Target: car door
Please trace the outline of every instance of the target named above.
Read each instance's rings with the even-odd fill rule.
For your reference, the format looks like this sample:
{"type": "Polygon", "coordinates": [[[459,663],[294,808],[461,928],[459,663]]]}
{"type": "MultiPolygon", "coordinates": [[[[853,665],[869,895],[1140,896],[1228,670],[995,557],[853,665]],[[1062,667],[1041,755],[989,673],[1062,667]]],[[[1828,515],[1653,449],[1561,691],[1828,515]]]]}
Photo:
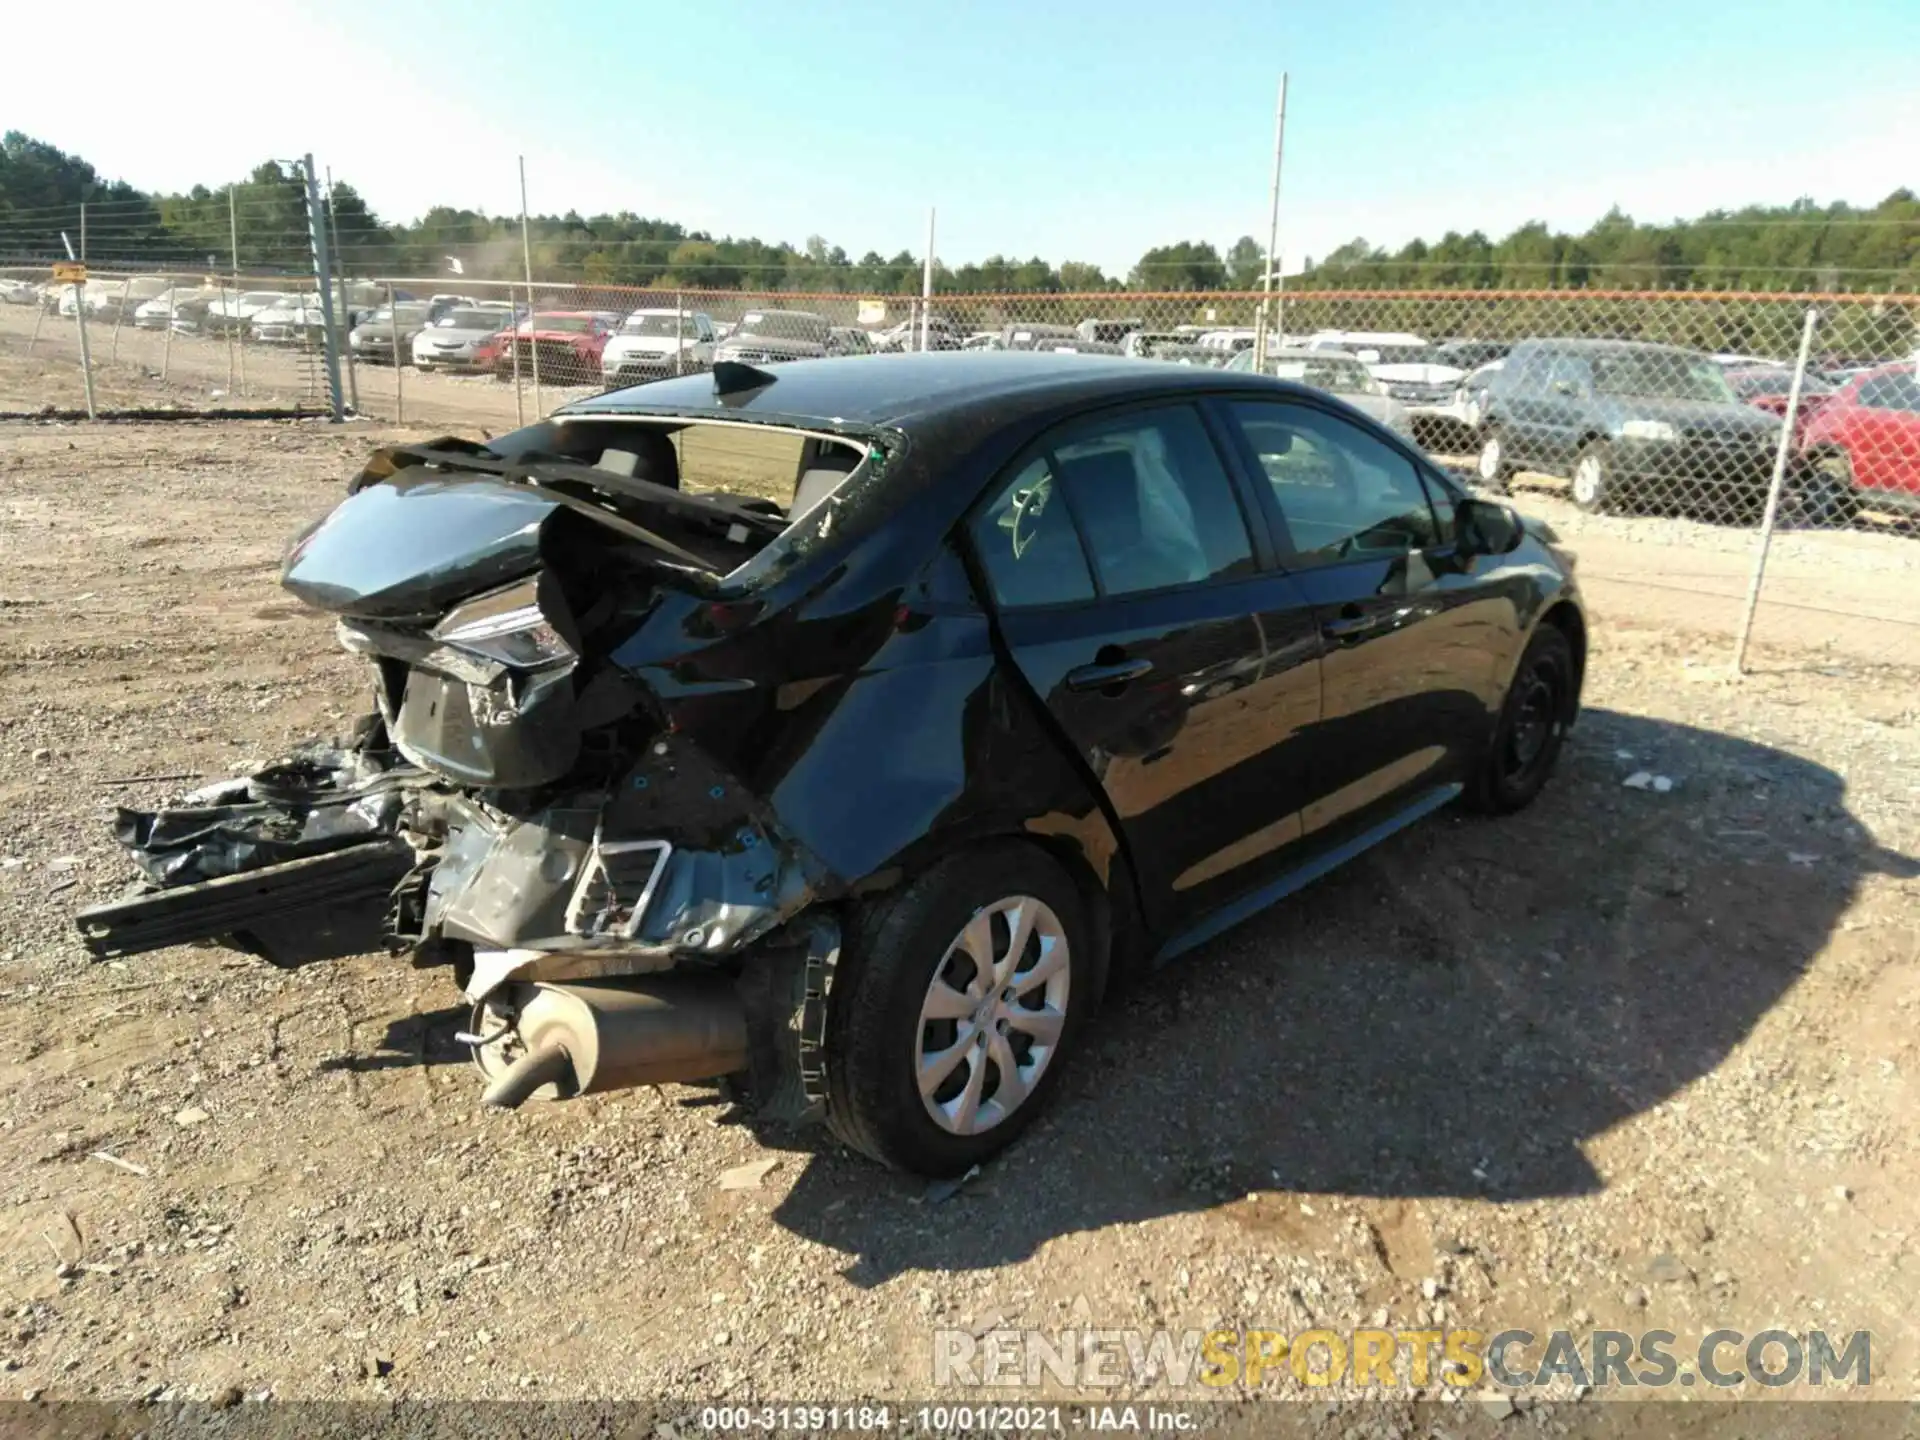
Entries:
{"type": "Polygon", "coordinates": [[[1857,402],[1849,419],[1852,433],[1847,439],[1857,487],[1899,494],[1909,501],[1920,496],[1920,380],[1904,368],[1867,377],[1858,383],[1857,402]]]}
{"type": "Polygon", "coordinates": [[[1006,653],[1103,793],[1127,845],[1152,929],[1165,939],[1256,883],[1271,852],[1299,834],[1299,799],[1306,777],[1301,749],[1320,713],[1315,612],[1291,579],[1260,567],[1247,518],[1258,497],[1225,463],[1200,409],[1180,403],[1108,413],[1070,425],[1045,437],[1011,468],[970,522],[971,544],[989,588],[1006,653]]]}
{"type": "Polygon", "coordinates": [[[1550,356],[1535,394],[1536,417],[1533,439],[1536,462],[1560,473],[1571,468],[1581,438],[1589,430],[1587,412],[1591,404],[1591,380],[1583,358],[1561,351],[1550,356]]]}
{"type": "Polygon", "coordinates": [[[1282,563],[1314,608],[1320,637],[1321,717],[1313,744],[1302,749],[1311,776],[1301,817],[1306,854],[1345,843],[1374,827],[1449,798],[1487,741],[1500,699],[1500,676],[1518,641],[1516,606],[1488,567],[1457,556],[1451,510],[1457,497],[1401,447],[1346,417],[1303,401],[1233,400],[1229,406],[1247,457],[1269,481],[1265,496],[1282,563]]]}

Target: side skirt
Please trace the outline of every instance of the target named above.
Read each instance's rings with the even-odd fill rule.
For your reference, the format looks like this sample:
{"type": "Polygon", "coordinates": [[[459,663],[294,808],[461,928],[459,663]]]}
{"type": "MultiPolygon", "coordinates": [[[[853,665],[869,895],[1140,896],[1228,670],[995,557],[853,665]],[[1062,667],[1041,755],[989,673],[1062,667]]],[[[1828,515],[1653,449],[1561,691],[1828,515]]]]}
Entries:
{"type": "Polygon", "coordinates": [[[1403,810],[1346,842],[1323,853],[1213,913],[1197,925],[1168,941],[1155,955],[1151,964],[1157,967],[1202,944],[1301,889],[1455,799],[1464,787],[1452,782],[1424,793],[1403,810]]]}

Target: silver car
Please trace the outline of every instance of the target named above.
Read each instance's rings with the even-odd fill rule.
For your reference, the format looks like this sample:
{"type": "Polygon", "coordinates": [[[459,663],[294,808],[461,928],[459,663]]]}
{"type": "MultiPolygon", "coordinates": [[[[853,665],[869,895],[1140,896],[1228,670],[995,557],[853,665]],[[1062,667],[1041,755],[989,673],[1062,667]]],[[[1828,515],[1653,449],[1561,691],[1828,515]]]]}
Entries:
{"type": "MultiPolygon", "coordinates": [[[[1263,373],[1330,393],[1411,441],[1413,428],[1407,407],[1385,393],[1383,385],[1372,376],[1367,367],[1358,357],[1329,349],[1285,348],[1268,352],[1263,373]]],[[[1250,347],[1237,351],[1223,368],[1230,371],[1252,371],[1255,351],[1250,347]]]]}
{"type": "Polygon", "coordinates": [[[485,340],[513,327],[516,317],[510,310],[466,305],[450,310],[412,337],[411,350],[413,364],[420,370],[463,370],[475,368],[475,350],[485,340]]]}

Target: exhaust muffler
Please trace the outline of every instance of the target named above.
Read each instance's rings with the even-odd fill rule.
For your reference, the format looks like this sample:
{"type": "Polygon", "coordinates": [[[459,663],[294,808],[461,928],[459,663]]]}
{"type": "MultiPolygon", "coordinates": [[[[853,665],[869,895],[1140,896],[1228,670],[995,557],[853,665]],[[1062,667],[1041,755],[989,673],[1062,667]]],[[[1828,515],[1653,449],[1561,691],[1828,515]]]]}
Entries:
{"type": "Polygon", "coordinates": [[[749,1068],[746,1014],[728,979],[658,976],[596,984],[514,983],[499,988],[478,1008],[476,1031],[505,1026],[509,1033],[474,1046],[477,1062],[488,1083],[482,1098],[488,1104],[512,1109],[530,1098],[557,1099],[650,1084],[710,1080],[749,1068]]]}

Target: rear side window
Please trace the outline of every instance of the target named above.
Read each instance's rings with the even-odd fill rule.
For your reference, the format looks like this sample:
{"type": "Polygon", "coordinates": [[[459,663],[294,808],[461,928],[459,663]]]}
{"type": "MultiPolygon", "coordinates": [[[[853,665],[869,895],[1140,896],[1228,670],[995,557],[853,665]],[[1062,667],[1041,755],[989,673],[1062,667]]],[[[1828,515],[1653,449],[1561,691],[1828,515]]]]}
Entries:
{"type": "Polygon", "coordinates": [[[1199,583],[1253,571],[1251,540],[1231,482],[1198,414],[1185,406],[1146,412],[1132,412],[1092,428],[1079,428],[1051,450],[1050,460],[1079,524],[1103,594],[1120,595],[1199,583]]]}
{"type": "Polygon", "coordinates": [[[1006,608],[1088,601],[1096,594],[1085,555],[1049,458],[1043,454],[1024,466],[974,519],[971,538],[997,604],[1006,608]]]}

